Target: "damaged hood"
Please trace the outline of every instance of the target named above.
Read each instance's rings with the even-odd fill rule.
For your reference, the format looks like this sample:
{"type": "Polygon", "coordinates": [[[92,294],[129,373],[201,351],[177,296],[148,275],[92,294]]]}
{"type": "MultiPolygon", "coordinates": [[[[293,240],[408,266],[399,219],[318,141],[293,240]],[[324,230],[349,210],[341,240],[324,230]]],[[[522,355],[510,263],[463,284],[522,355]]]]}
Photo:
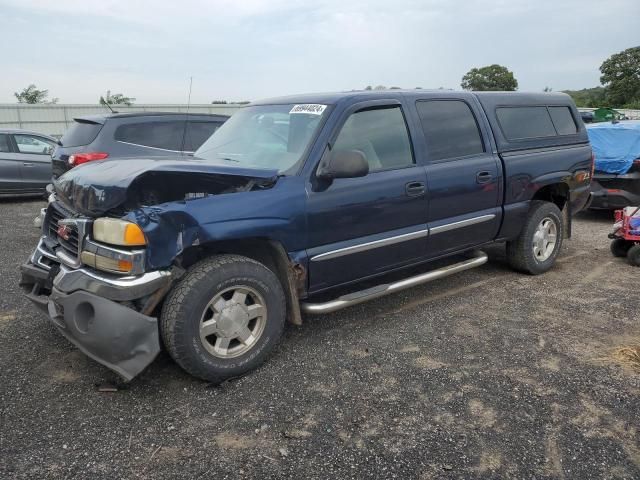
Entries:
{"type": "Polygon", "coordinates": [[[278,177],[278,171],[253,168],[244,168],[215,164],[195,158],[179,157],[175,159],[132,158],[101,161],[88,163],[70,170],[54,181],[57,198],[81,214],[92,216],[98,216],[116,208],[122,213],[129,209],[172,201],[183,201],[191,198],[250,190],[254,188],[267,188],[275,183],[278,177]]]}

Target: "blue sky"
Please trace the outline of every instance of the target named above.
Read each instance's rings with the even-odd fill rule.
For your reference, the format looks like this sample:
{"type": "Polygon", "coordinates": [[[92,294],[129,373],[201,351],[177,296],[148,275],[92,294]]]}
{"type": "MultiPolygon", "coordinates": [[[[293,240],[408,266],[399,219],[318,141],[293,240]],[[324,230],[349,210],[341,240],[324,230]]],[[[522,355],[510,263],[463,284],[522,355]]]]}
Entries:
{"type": "Polygon", "coordinates": [[[129,0],[0,0],[0,42],[4,56],[0,86],[0,102],[14,102],[13,92],[33,82],[64,103],[93,103],[108,89],[138,98],[137,103],[185,103],[190,75],[194,78],[192,103],[208,103],[213,99],[244,100],[302,92],[348,90],[373,85],[459,89],[462,75],[472,67],[500,63],[513,70],[522,90],[540,91],[547,85],[555,90],[584,88],[599,85],[599,65],[611,54],[640,44],[640,0],[422,0],[365,1],[329,0],[221,0],[143,1],[129,0]]]}

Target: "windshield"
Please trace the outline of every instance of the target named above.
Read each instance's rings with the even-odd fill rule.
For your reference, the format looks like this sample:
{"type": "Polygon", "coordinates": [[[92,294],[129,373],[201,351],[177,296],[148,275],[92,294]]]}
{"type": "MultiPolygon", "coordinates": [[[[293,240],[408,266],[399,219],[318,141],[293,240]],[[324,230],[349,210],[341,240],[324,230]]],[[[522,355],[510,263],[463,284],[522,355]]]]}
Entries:
{"type": "Polygon", "coordinates": [[[245,107],[236,113],[224,124],[196,151],[194,155],[217,164],[231,166],[276,169],[281,174],[294,173],[325,115],[326,105],[312,104],[288,104],[286,105],[265,105],[245,107]]]}

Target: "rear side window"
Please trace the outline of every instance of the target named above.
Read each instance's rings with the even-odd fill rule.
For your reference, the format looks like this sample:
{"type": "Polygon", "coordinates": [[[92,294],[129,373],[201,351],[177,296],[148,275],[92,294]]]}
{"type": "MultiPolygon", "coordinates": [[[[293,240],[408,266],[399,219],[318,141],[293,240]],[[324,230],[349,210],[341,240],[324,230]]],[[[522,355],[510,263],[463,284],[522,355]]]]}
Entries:
{"type": "Polygon", "coordinates": [[[61,142],[64,147],[71,147],[87,145],[94,141],[103,125],[98,123],[90,122],[81,122],[75,121],[69,129],[65,133],[61,139],[61,142]]]}
{"type": "Polygon", "coordinates": [[[0,153],[10,153],[11,151],[9,143],[9,136],[6,134],[0,134],[0,153]]]}
{"type": "Polygon", "coordinates": [[[188,121],[186,129],[184,146],[184,150],[188,152],[195,152],[219,127],[223,123],[217,122],[188,121]]]}
{"type": "Polygon", "coordinates": [[[496,109],[496,114],[501,127],[507,139],[514,140],[555,136],[556,132],[546,106],[536,106],[532,107],[502,107],[496,109]]]}
{"type": "Polygon", "coordinates": [[[413,159],[409,137],[403,114],[399,106],[387,108],[378,108],[359,111],[350,115],[343,126],[335,142],[333,150],[358,150],[364,154],[369,164],[370,171],[376,171],[403,168],[413,164],[413,159]]]}
{"type": "Polygon", "coordinates": [[[561,106],[556,106],[552,107],[548,107],[553,123],[557,131],[558,135],[571,135],[577,133],[577,126],[569,107],[561,106]]]}
{"type": "Polygon", "coordinates": [[[33,154],[50,155],[52,152],[54,147],[54,143],[48,140],[36,136],[24,134],[15,134],[14,137],[19,153],[33,154]]]}
{"type": "Polygon", "coordinates": [[[174,121],[156,122],[158,121],[120,125],[116,130],[114,137],[116,141],[124,142],[141,146],[173,151],[181,151],[183,142],[185,121],[174,121]]]}
{"type": "Polygon", "coordinates": [[[464,101],[456,100],[434,100],[432,101],[417,101],[416,105],[427,144],[430,160],[438,160],[461,157],[479,154],[485,152],[480,132],[474,115],[470,108],[464,101]]]}

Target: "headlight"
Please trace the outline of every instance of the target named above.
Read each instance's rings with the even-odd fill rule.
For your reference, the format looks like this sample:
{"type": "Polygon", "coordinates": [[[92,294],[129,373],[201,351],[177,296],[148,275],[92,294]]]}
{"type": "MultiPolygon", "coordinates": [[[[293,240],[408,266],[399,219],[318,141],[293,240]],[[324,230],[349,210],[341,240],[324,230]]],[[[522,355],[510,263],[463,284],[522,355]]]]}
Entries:
{"type": "Polygon", "coordinates": [[[110,218],[100,218],[94,221],[93,228],[93,239],[109,244],[124,246],[139,246],[146,245],[146,240],[141,228],[137,224],[123,220],[110,218]]]}

